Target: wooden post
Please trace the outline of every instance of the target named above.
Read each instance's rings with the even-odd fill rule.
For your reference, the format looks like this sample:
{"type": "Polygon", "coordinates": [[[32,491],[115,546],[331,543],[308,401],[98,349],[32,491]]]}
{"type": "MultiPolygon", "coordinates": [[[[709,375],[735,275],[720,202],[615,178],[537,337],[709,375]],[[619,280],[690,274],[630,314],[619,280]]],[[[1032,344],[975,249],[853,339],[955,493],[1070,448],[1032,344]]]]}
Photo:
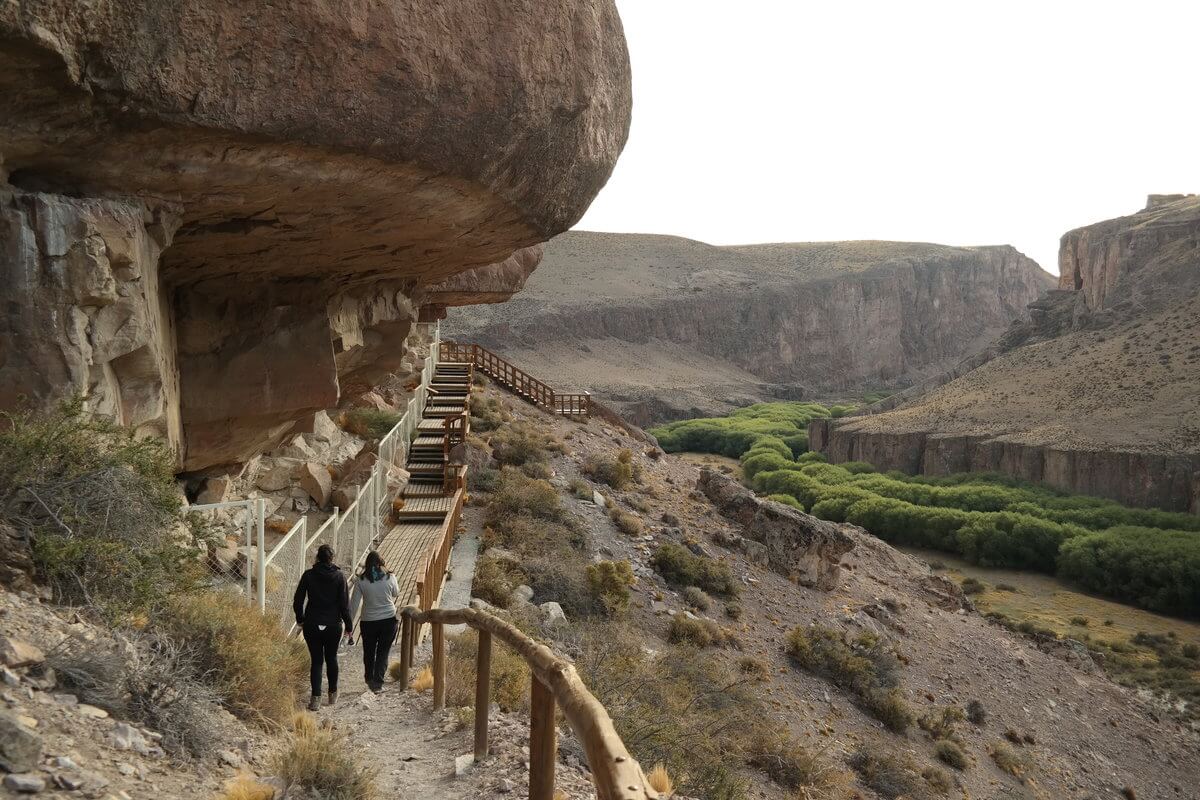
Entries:
{"type": "Polygon", "coordinates": [[[432,662],[434,711],[444,710],[446,692],[445,677],[445,646],[442,622],[431,622],[432,634],[432,662]]]}
{"type": "Polygon", "coordinates": [[[482,761],[488,755],[488,721],[490,696],[491,632],[480,630],[478,634],[474,730],[474,761],[482,761]]]}
{"type": "Polygon", "coordinates": [[[401,691],[407,690],[409,683],[409,677],[412,656],[411,643],[413,627],[412,621],[407,615],[403,615],[401,621],[401,652],[400,669],[398,681],[401,687],[401,691]]]}
{"type": "Polygon", "coordinates": [[[555,700],[552,691],[534,677],[531,682],[530,777],[529,800],[553,800],[555,781],[555,765],[557,754],[555,719],[555,700]]]}

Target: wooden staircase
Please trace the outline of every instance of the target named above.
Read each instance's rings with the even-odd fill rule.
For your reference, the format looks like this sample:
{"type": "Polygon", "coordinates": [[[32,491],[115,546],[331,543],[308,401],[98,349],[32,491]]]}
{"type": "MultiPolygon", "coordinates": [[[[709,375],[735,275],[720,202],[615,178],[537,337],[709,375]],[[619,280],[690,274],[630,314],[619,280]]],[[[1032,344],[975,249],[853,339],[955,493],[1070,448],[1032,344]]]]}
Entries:
{"type": "Polygon", "coordinates": [[[450,362],[468,364],[533,405],[569,417],[585,417],[590,415],[591,409],[590,393],[584,392],[559,392],[525,372],[495,353],[477,344],[464,344],[443,341],[440,345],[440,357],[450,362]]]}
{"type": "Polygon", "coordinates": [[[468,401],[473,371],[471,363],[450,361],[437,363],[422,418],[417,427],[416,435],[409,446],[406,467],[410,478],[394,506],[395,524],[376,548],[390,569],[397,577],[401,590],[400,606],[411,604],[427,610],[436,604],[465,497],[465,467],[452,461],[454,448],[464,442],[469,429],[468,401]]]}

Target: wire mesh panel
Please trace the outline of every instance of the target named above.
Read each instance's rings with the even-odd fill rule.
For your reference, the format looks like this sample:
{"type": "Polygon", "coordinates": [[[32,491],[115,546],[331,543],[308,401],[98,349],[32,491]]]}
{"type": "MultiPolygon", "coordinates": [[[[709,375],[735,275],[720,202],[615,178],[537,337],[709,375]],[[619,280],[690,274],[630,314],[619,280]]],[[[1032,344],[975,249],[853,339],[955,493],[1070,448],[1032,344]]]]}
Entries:
{"type": "Polygon", "coordinates": [[[306,518],[301,518],[278,544],[267,557],[265,584],[265,605],[267,610],[279,614],[285,626],[290,628],[293,619],[292,602],[297,584],[308,564],[305,551],[305,538],[307,523],[306,518]]]}
{"type": "Polygon", "coordinates": [[[187,513],[203,521],[206,531],[206,549],[204,561],[209,586],[243,594],[249,598],[254,596],[254,580],[258,554],[256,546],[257,500],[244,500],[231,502],[196,505],[188,508],[187,513]]]}

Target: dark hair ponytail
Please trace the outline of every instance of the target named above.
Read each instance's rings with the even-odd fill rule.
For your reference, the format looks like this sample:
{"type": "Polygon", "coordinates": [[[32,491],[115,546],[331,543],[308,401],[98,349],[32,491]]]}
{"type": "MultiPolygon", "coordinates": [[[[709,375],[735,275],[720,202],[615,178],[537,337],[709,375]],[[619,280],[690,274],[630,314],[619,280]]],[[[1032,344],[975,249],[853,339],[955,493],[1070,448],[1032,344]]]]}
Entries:
{"type": "Polygon", "coordinates": [[[318,548],[316,556],[318,564],[333,564],[335,553],[333,548],[328,544],[323,544],[318,548]]]}
{"type": "Polygon", "coordinates": [[[377,551],[372,550],[367,555],[362,569],[359,574],[359,578],[364,578],[371,582],[375,582],[384,578],[387,573],[384,561],[377,551]]]}

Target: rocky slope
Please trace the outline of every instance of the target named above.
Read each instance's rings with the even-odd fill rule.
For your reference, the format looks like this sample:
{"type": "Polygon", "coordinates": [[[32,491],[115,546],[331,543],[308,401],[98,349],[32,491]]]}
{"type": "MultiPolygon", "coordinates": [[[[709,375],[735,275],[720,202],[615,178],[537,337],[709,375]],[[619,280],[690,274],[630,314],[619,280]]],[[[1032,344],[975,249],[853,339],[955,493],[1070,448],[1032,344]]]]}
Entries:
{"type": "MultiPolygon", "coordinates": [[[[827,523],[754,498],[730,480],[673,456],[662,456],[622,430],[594,418],[582,424],[546,414],[502,394],[513,415],[564,441],[566,453],[552,455],[550,481],[587,530],[591,559],[628,559],[637,578],[627,620],[647,654],[665,650],[671,619],[684,614],[710,619],[735,635],[737,645],[697,650],[696,663],[737,666],[750,659],[768,666],[754,690],[764,701],[767,715],[782,723],[835,768],[845,770],[855,751],[914,758],[920,767],[942,767],[953,777],[950,797],[999,798],[1183,798],[1200,779],[1195,730],[1169,716],[1147,695],[1112,682],[1079,642],[1016,634],[977,613],[956,583],[854,526],[827,523]],[[811,625],[880,638],[903,656],[898,671],[901,693],[917,715],[976,701],[985,712],[978,722],[962,721],[957,734],[968,760],[963,771],[949,769],[934,757],[934,742],[915,725],[904,734],[891,733],[831,680],[798,669],[785,654],[786,635],[794,627],[811,625]],[[684,592],[664,581],[651,565],[651,554],[663,543],[680,544],[728,564],[742,588],[740,617],[731,620],[717,602],[708,610],[689,604],[684,592]],[[610,456],[627,447],[644,475],[640,483],[620,492],[593,482],[582,468],[590,456],[610,456]],[[620,532],[603,508],[572,495],[574,480],[582,480],[645,525],[640,535],[620,532]],[[1000,769],[989,754],[1013,730],[1028,738],[1015,748],[1027,764],[1020,778],[1000,769]],[[805,580],[815,562],[834,566],[827,581],[805,580]],[[792,521],[800,522],[800,534],[784,547],[777,535],[792,521]]],[[[748,770],[752,798],[795,798],[759,772],[748,770]]],[[[849,792],[828,796],[872,798],[894,796],[855,783],[849,792]]],[[[566,651],[574,636],[566,630],[548,634],[566,651]]],[[[1180,626],[1181,641],[1192,642],[1196,631],[1180,626]]]]}
{"type": "Polygon", "coordinates": [[[637,423],[719,412],[760,399],[846,396],[866,389],[905,386],[942,370],[985,345],[1051,284],[1051,277],[1011,247],[958,248],[919,243],[855,242],[718,247],[677,237],[571,231],[547,243],[541,265],[520,296],[503,306],[454,311],[443,330],[509,354],[522,368],[563,389],[588,388],[637,423]]]}
{"type": "Polygon", "coordinates": [[[1200,314],[1200,196],[1152,196],[1147,207],[1136,214],[1071,231],[1062,238],[1060,290],[1036,306],[1031,322],[1015,326],[982,354],[926,386],[883,403],[860,416],[812,425],[810,443],[837,461],[864,459],[882,468],[936,474],[963,471],[996,470],[1070,491],[1107,496],[1129,504],[1200,512],[1200,344],[1195,337],[1200,314]]]}
{"type": "Polygon", "coordinates": [[[92,410],[171,441],[186,471],[239,460],[272,446],[304,419],[393,374],[418,370],[406,343],[414,320],[440,317],[446,304],[501,300],[517,289],[537,260],[536,244],[574,225],[609,175],[628,133],[631,99],[628,53],[612,0],[445,4],[423,0],[325,5],[291,1],[233,9],[223,2],[38,0],[0,6],[0,280],[9,302],[0,317],[0,407],[45,406],[68,394],[87,393],[92,410]],[[424,296],[425,289],[482,266],[486,274],[424,296]]]}

